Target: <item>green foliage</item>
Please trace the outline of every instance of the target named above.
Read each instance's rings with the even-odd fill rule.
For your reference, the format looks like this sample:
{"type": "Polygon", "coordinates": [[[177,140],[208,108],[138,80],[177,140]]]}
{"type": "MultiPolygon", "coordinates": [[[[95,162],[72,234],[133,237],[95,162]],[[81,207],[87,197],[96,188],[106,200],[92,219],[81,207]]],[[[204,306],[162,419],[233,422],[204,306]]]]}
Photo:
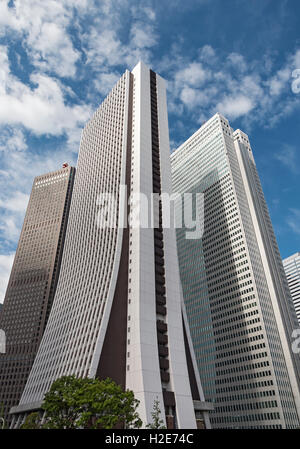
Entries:
{"type": "Polygon", "coordinates": [[[24,423],[20,428],[23,429],[39,429],[41,428],[40,423],[40,416],[38,412],[33,412],[27,416],[24,423]]]}
{"type": "Polygon", "coordinates": [[[153,429],[166,429],[164,422],[161,418],[161,414],[160,405],[158,398],[155,401],[154,399],[153,412],[151,413],[152,419],[152,423],[146,425],[146,428],[153,429]]]}
{"type": "Polygon", "coordinates": [[[69,429],[83,428],[104,429],[111,429],[117,426],[123,426],[137,428],[141,427],[142,423],[136,410],[140,402],[135,399],[132,391],[123,391],[122,388],[109,378],[104,380],[85,378],[77,378],[74,376],[64,376],[54,382],[45,397],[42,407],[46,412],[45,424],[44,428],[69,429]]]}

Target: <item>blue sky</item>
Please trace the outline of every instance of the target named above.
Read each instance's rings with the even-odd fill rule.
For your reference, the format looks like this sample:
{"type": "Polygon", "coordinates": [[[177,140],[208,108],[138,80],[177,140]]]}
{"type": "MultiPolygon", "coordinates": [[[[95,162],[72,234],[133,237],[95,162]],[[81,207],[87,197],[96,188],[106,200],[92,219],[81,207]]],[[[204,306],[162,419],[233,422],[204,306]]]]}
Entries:
{"type": "Polygon", "coordinates": [[[235,128],[240,128],[249,134],[282,256],[286,257],[300,249],[300,165],[299,142],[300,120],[300,94],[292,91],[293,71],[300,68],[300,2],[293,0],[165,0],[155,1],[113,0],[0,0],[0,302],[4,294],[34,176],[57,169],[63,162],[76,163],[81,129],[125,69],[132,69],[141,58],[168,81],[168,100],[171,147],[175,148],[192,134],[202,123],[218,111],[224,114],[235,128]]]}

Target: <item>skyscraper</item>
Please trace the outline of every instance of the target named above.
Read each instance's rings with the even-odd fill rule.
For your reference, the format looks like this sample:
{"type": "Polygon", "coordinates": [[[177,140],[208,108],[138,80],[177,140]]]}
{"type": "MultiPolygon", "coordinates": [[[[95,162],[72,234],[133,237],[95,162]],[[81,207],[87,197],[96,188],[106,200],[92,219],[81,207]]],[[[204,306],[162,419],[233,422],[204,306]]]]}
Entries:
{"type": "Polygon", "coordinates": [[[206,399],[214,402],[215,410],[211,415],[212,428],[299,428],[299,357],[291,352],[291,336],[294,323],[287,306],[289,293],[280,256],[256,168],[249,140],[246,134],[239,130],[233,132],[227,119],[217,113],[209,120],[171,155],[173,186],[175,192],[201,193],[204,197],[204,231],[201,239],[190,240],[184,239],[184,229],[177,229],[177,238],[181,278],[185,302],[200,375],[206,399]]]}
{"type": "Polygon", "coordinates": [[[44,336],[19,405],[15,410],[17,426],[28,411],[39,408],[44,396],[56,378],[69,374],[101,378],[110,377],[123,387],[133,390],[140,403],[139,412],[144,425],[150,422],[154,401],[158,398],[162,412],[162,418],[168,427],[196,428],[196,416],[199,425],[209,425],[205,404],[185,316],[181,293],[175,230],[162,228],[162,201],[155,202],[150,220],[158,224],[156,228],[143,224],[142,207],[134,195],[150,198],[153,193],[169,192],[171,188],[171,177],[165,81],[140,62],[132,72],[126,71],[84,128],[81,140],[77,169],[61,271],[54,302],[44,336]],[[131,220],[127,227],[127,211],[141,217],[141,220],[131,220]]]}
{"type": "Polygon", "coordinates": [[[292,311],[295,310],[297,319],[300,326],[300,253],[298,252],[283,260],[283,264],[287,279],[291,295],[292,301],[290,304],[292,311]]]}
{"type": "Polygon", "coordinates": [[[75,171],[73,167],[67,167],[36,177],[34,181],[8,285],[2,310],[0,316],[0,329],[6,333],[6,354],[0,354],[0,407],[3,403],[6,420],[10,407],[18,405],[36,354],[49,316],[58,279],[66,229],[75,171]]]}

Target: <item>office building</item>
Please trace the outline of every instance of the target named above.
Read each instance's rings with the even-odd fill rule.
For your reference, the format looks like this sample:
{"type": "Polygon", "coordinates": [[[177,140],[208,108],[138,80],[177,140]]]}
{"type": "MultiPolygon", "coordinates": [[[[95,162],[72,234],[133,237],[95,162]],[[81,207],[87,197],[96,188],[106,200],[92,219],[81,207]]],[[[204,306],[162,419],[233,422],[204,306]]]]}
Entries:
{"type": "Polygon", "coordinates": [[[240,130],[233,131],[227,119],[218,113],[209,120],[171,155],[173,191],[182,193],[186,192],[202,194],[204,199],[203,235],[198,239],[185,239],[185,228],[177,229],[177,237],[180,271],[184,297],[201,380],[206,399],[214,403],[215,409],[211,416],[212,428],[298,428],[300,412],[299,403],[299,357],[291,352],[291,337],[294,321],[286,304],[289,293],[280,256],[269,215],[257,172],[248,136],[240,130]]]}
{"type": "Polygon", "coordinates": [[[64,164],[63,168],[53,172],[38,176],[34,180],[30,197],[4,301],[0,316],[0,329],[5,332],[6,340],[6,354],[0,353],[0,406],[3,405],[5,418],[9,421],[9,411],[12,406],[16,406],[20,399],[47,323],[53,300],[58,279],[74,179],[75,169],[64,164]]]}
{"type": "Polygon", "coordinates": [[[300,326],[300,253],[298,252],[283,260],[283,264],[287,279],[291,295],[292,301],[290,304],[292,311],[295,310],[297,319],[300,326]]]}
{"type": "Polygon", "coordinates": [[[44,336],[20,402],[12,411],[15,417],[13,425],[18,427],[27,413],[40,408],[44,395],[49,389],[53,381],[63,375],[73,375],[103,378],[110,377],[124,388],[131,389],[140,402],[139,413],[144,425],[151,422],[154,402],[158,397],[162,419],[168,428],[181,428],[210,427],[207,412],[209,405],[205,403],[197,370],[182,300],[177,253],[175,229],[163,229],[162,224],[162,201],[155,202],[150,221],[158,225],[154,227],[132,218],[128,226],[127,214],[143,215],[142,206],[132,197],[143,194],[150,202],[153,193],[171,192],[171,175],[165,81],[140,62],[132,72],[126,71],[86,125],[82,135],[72,201],[60,276],[54,301],[44,336]]]}

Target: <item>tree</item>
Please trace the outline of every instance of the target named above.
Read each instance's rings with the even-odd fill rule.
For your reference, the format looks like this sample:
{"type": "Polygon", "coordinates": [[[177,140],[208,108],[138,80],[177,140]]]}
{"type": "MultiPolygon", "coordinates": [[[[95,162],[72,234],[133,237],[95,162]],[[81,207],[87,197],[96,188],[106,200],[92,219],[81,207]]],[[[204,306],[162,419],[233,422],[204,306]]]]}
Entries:
{"type": "Polygon", "coordinates": [[[33,412],[27,416],[24,423],[20,428],[23,429],[39,429],[41,428],[40,423],[40,416],[38,412],[33,412]]]}
{"type": "Polygon", "coordinates": [[[141,427],[142,423],[136,410],[139,404],[132,391],[123,391],[122,388],[109,378],[103,380],[87,378],[78,378],[74,376],[64,376],[55,381],[46,395],[42,407],[46,413],[44,427],[49,428],[72,429],[80,428],[109,429],[116,427],[130,427],[137,428],[141,427]]]}
{"type": "Polygon", "coordinates": [[[161,414],[160,405],[158,398],[158,396],[155,401],[154,399],[153,412],[151,413],[152,419],[152,423],[146,425],[146,428],[153,429],[166,429],[164,422],[161,418],[161,414]]]}

